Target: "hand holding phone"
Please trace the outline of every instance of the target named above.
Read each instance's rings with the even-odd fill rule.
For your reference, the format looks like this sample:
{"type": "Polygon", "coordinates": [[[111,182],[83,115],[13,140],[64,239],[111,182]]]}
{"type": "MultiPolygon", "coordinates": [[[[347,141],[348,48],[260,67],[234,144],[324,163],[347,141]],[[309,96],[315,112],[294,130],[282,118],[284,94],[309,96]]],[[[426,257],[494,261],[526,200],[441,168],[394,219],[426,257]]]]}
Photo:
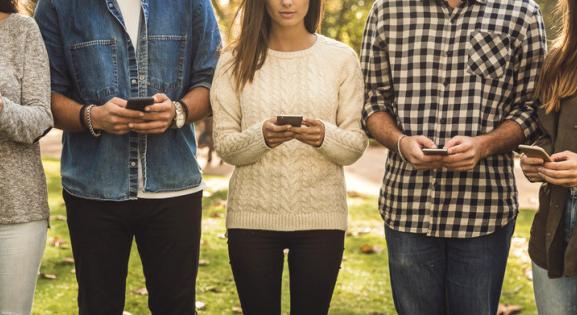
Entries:
{"type": "Polygon", "coordinates": [[[295,134],[291,131],[292,125],[288,124],[280,125],[277,122],[277,118],[272,118],[263,122],[262,131],[263,135],[266,145],[271,148],[275,148],[285,142],[292,140],[295,134]]]}

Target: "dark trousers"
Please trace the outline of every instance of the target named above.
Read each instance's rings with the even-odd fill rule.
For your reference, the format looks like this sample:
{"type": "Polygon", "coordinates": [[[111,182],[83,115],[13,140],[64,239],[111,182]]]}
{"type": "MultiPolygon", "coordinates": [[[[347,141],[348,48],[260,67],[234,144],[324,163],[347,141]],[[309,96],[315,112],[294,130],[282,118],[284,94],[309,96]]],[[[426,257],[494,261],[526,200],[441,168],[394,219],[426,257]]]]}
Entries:
{"type": "Polygon", "coordinates": [[[64,192],[69,227],[79,289],[78,297],[79,315],[105,314],[109,315],[122,314],[124,309],[126,281],[131,246],[134,237],[141,257],[149,298],[149,308],[153,314],[195,314],[195,288],[198,265],[201,226],[202,192],[180,197],[165,199],[143,199],[121,202],[95,201],[78,198],[64,192]]]}
{"type": "Polygon", "coordinates": [[[242,308],[245,315],[274,315],[281,314],[281,292],[284,257],[283,249],[289,249],[288,259],[290,278],[290,314],[299,315],[320,315],[327,314],[340,267],[344,248],[344,232],[335,230],[284,232],[235,229],[228,230],[229,257],[242,308]]]}
{"type": "Polygon", "coordinates": [[[399,232],[386,227],[385,231],[388,246],[390,273],[395,307],[400,315],[434,315],[441,314],[494,315],[497,311],[510,244],[515,224],[514,220],[506,226],[489,235],[475,238],[465,239],[436,238],[418,234],[399,232]]]}

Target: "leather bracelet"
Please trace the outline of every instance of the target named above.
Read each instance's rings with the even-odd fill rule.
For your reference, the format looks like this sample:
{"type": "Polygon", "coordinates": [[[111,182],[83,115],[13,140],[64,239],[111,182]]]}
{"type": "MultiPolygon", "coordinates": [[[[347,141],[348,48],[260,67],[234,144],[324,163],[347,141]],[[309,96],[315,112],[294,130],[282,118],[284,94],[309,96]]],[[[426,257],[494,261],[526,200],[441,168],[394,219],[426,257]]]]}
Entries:
{"type": "Polygon", "coordinates": [[[397,152],[401,158],[403,162],[408,162],[401,151],[400,147],[400,143],[403,138],[407,137],[406,135],[401,135],[397,141],[397,152]]]}
{"type": "Polygon", "coordinates": [[[85,113],[88,106],[87,105],[83,105],[80,110],[79,113],[79,118],[80,124],[84,130],[87,130],[88,128],[86,124],[85,117],[85,113]]]}
{"type": "Polygon", "coordinates": [[[93,137],[99,137],[101,136],[101,132],[96,132],[94,128],[93,127],[91,113],[92,108],[96,105],[90,105],[86,108],[85,113],[86,124],[87,126],[89,131],[93,137]]]}

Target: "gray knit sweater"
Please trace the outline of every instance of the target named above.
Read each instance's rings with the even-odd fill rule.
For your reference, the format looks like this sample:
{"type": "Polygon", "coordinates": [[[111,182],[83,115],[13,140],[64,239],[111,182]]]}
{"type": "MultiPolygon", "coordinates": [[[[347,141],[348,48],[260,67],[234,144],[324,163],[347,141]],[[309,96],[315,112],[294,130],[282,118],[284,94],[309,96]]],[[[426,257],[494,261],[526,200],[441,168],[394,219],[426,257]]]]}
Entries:
{"type": "Polygon", "coordinates": [[[50,108],[50,77],[47,53],[38,27],[33,19],[19,14],[13,14],[0,22],[0,92],[4,106],[0,113],[0,224],[12,224],[48,219],[48,207],[46,183],[40,157],[40,150],[37,141],[53,124],[50,108]]]}

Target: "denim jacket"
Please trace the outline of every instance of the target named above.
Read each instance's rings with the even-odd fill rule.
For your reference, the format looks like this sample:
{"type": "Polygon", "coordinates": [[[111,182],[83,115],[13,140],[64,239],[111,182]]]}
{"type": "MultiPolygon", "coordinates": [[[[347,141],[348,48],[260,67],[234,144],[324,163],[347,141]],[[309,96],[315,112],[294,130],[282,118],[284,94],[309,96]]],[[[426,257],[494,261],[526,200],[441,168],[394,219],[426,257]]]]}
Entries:
{"type": "MultiPolygon", "coordinates": [[[[209,88],[217,61],[221,38],[210,0],[141,0],[142,10],[138,45],[132,43],[126,29],[116,0],[39,0],[35,15],[45,41],[50,59],[52,80],[52,91],[68,97],[82,104],[102,105],[115,96],[122,98],[149,96],[162,92],[173,100],[179,100],[191,89],[199,86],[209,88]]],[[[65,132],[63,136],[62,170],[62,183],[65,190],[74,195],[86,199],[119,201],[136,199],[138,188],[138,159],[140,154],[144,178],[144,191],[149,192],[170,192],[196,187],[201,183],[201,172],[196,159],[196,145],[193,123],[180,129],[170,129],[160,135],[147,135],[132,133],[120,136],[105,133],[97,139],[86,132],[77,133],[65,132]]]]}

